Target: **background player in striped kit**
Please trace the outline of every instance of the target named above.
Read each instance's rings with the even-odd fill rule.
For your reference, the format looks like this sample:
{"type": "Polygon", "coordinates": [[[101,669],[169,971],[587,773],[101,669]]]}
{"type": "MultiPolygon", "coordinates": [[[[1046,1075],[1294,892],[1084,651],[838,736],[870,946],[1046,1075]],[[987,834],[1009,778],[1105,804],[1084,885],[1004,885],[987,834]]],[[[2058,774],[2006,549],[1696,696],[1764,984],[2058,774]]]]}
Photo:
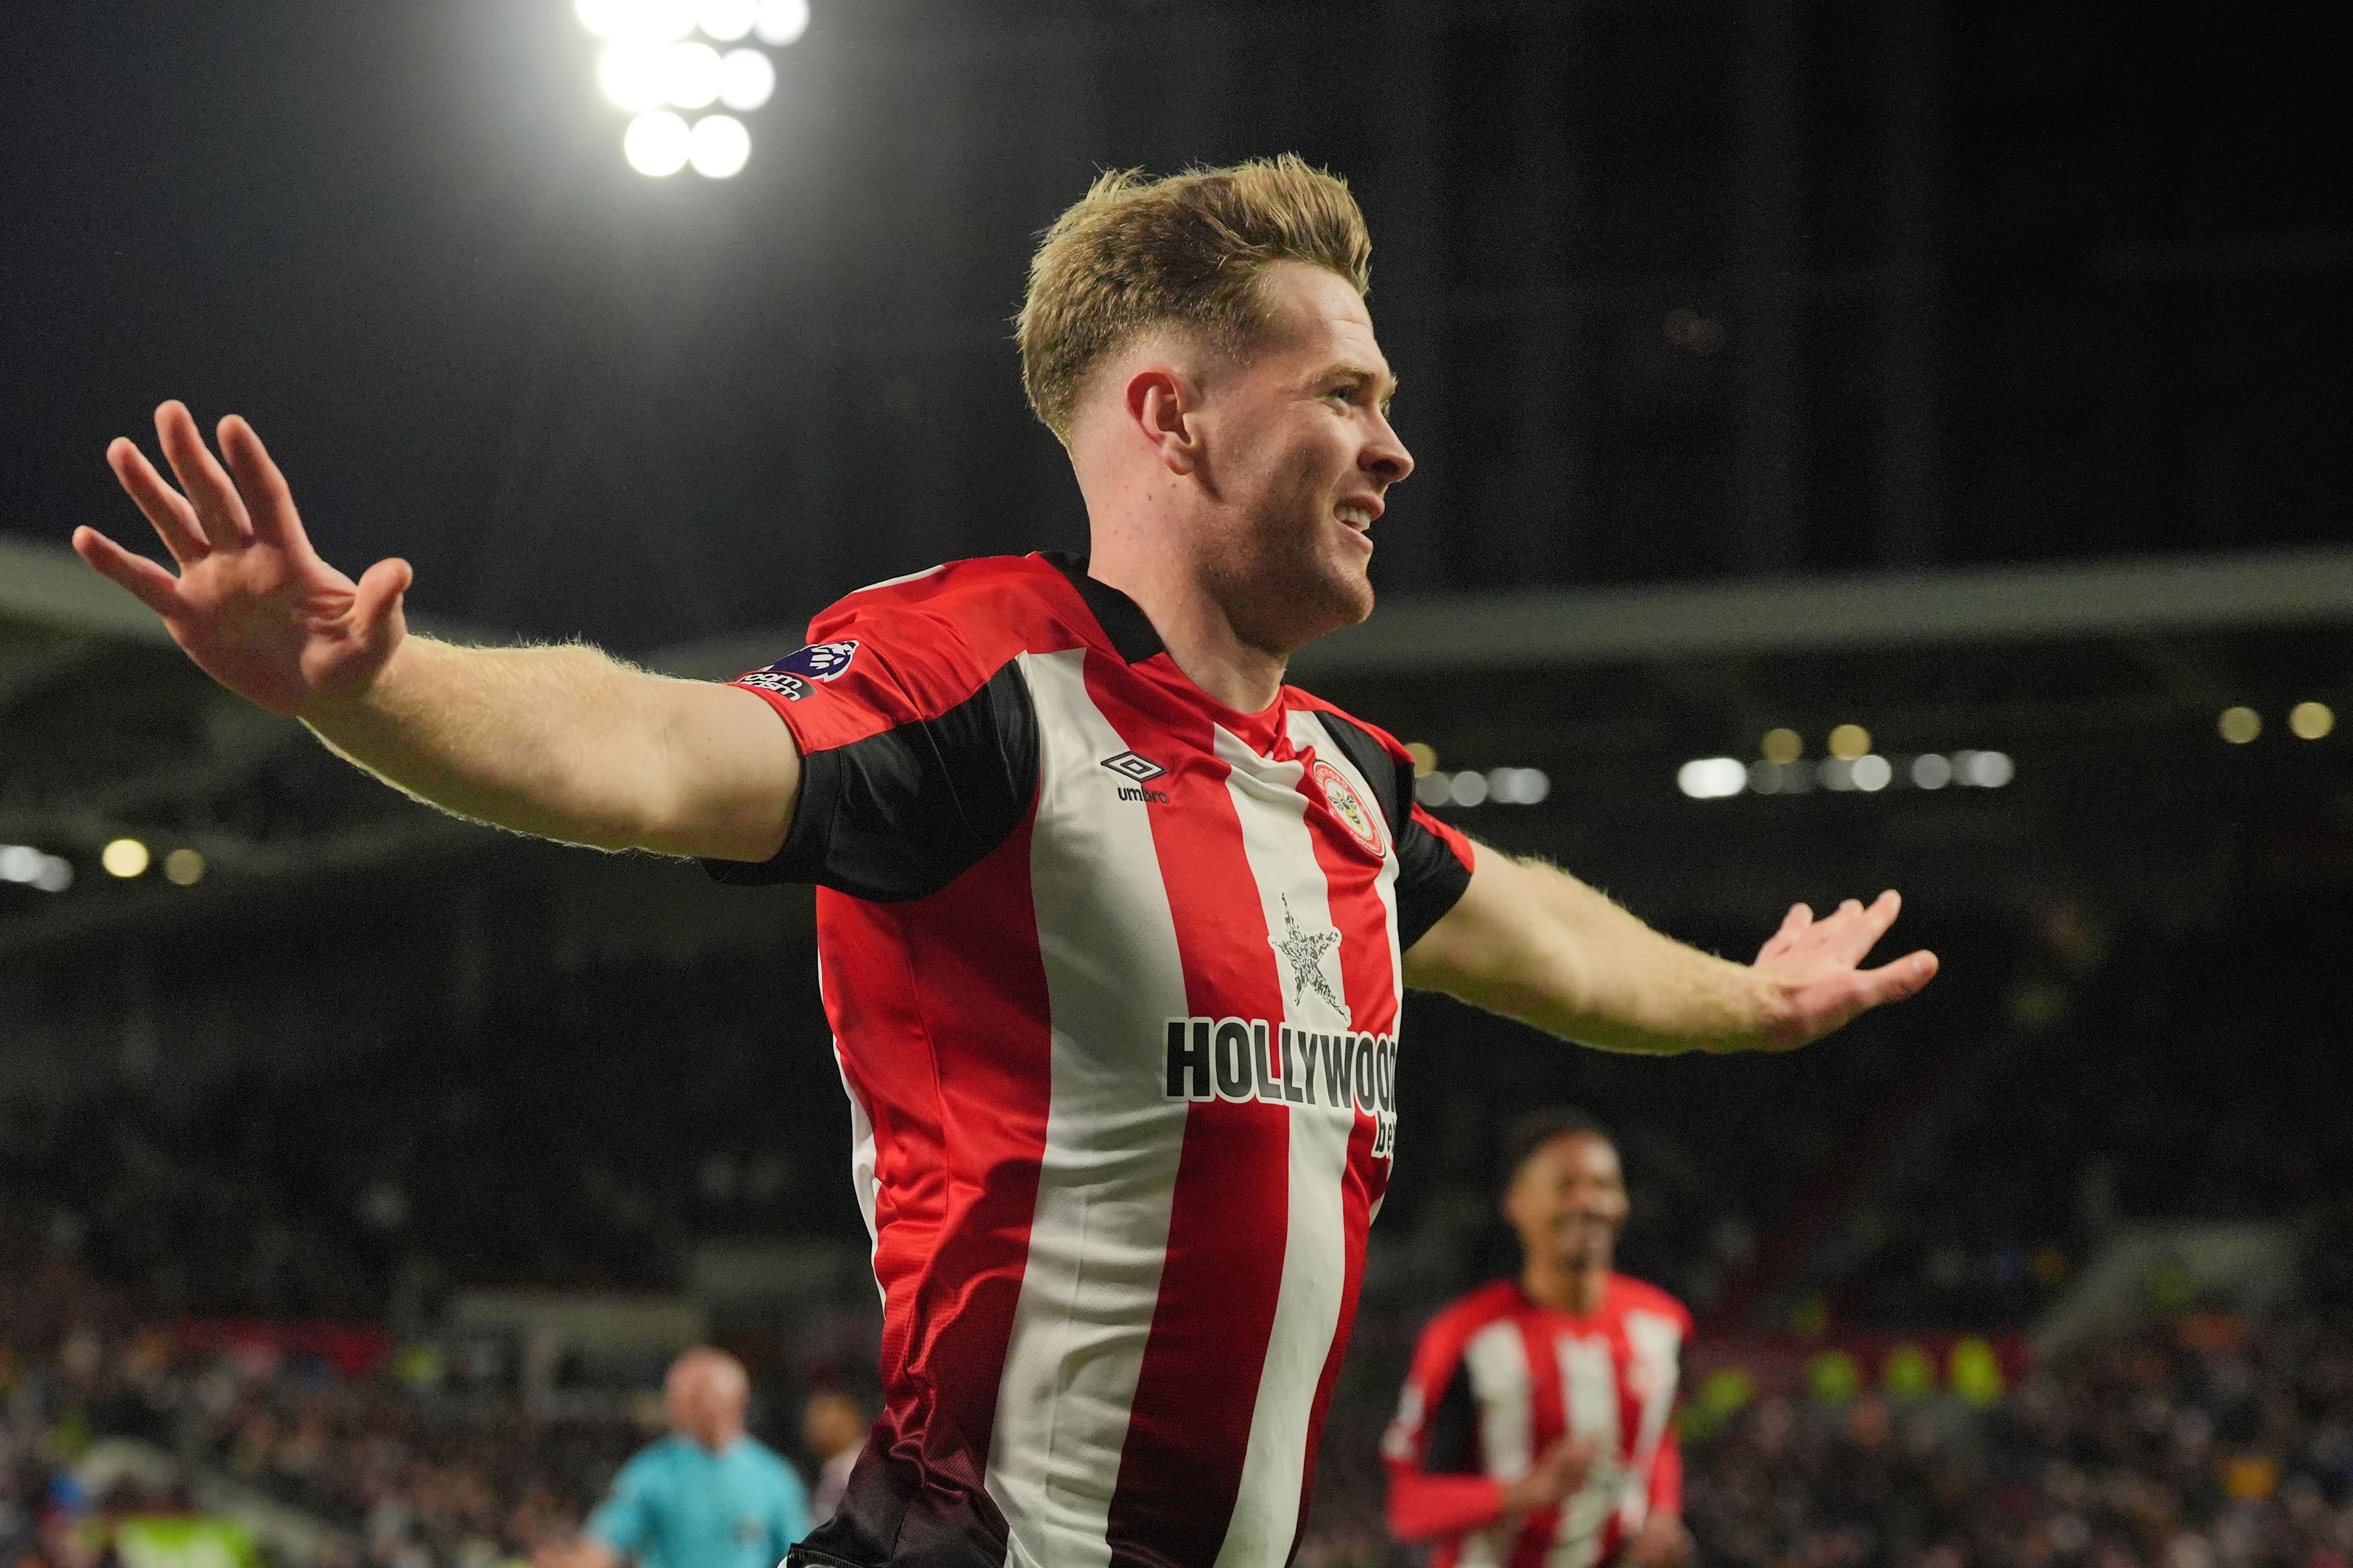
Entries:
{"type": "Polygon", "coordinates": [[[1630,1568],[1680,1568],[1693,1554],[1681,1516],[1682,1459],[1672,1423],[1680,1347],[1691,1329],[1687,1310],[1665,1291],[1613,1271],[1614,1241],[1630,1210],[1618,1151],[1601,1124],[1579,1110],[1531,1112],[1506,1140],[1509,1178],[1501,1204],[1524,1248],[1521,1277],[1481,1288],[1439,1313],[1425,1329],[1383,1454],[1390,1469],[1390,1528],[1407,1542],[1437,1542],[1436,1568],[1577,1568],[1613,1560],[1630,1568]]]}

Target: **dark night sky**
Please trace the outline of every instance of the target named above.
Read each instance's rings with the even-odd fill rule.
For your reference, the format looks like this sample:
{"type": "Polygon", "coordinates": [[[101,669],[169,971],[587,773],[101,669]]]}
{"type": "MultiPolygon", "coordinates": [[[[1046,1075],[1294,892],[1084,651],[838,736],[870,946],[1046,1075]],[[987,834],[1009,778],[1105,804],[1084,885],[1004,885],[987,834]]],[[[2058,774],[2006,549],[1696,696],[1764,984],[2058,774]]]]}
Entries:
{"type": "Polygon", "coordinates": [[[1955,6],[1905,54],[1885,5],[1262,5],[818,0],[737,181],[644,180],[621,163],[620,116],[594,93],[594,47],[561,0],[351,5],[141,3],[14,16],[1,108],[0,340],[13,458],[0,481],[0,529],[59,542],[81,521],[143,535],[100,458],[164,395],[250,416],[274,446],[328,554],[353,569],[396,550],[417,562],[420,608],[484,625],[596,636],[629,647],[796,618],[849,585],[957,553],[1072,542],[1076,499],[1051,439],[1026,417],[1007,333],[1030,237],[1097,168],[1296,149],[1352,176],[1376,226],[1376,315],[1410,386],[1399,414],[1427,468],[1387,523],[1386,581],[1409,589],[1620,580],[2338,538],[2348,526],[2348,59],[2322,5],[1955,6]],[[1909,535],[1888,522],[1886,377],[1911,374],[1930,431],[1932,517],[1909,535]],[[1759,16],[1789,16],[1783,247],[1759,206],[1759,16]],[[1929,129],[1910,218],[1889,193],[1890,105],[1916,77],[1929,129]],[[1912,297],[1935,348],[1891,369],[1886,276],[1909,255],[1934,282],[1912,297]],[[1775,439],[1795,485],[1783,514],[1757,521],[1751,452],[1775,439]],[[1778,360],[1756,328],[1759,299],[1781,302],[1778,360]]]}

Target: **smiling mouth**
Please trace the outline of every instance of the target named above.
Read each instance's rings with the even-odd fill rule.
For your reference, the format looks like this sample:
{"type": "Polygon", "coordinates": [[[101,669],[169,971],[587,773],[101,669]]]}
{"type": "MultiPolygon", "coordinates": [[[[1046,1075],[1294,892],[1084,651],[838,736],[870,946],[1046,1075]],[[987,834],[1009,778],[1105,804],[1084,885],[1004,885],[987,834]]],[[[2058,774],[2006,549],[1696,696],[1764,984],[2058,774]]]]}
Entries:
{"type": "Polygon", "coordinates": [[[1360,502],[1346,502],[1335,507],[1334,514],[1339,521],[1360,533],[1367,531],[1381,510],[1377,503],[1369,505],[1360,502]]]}

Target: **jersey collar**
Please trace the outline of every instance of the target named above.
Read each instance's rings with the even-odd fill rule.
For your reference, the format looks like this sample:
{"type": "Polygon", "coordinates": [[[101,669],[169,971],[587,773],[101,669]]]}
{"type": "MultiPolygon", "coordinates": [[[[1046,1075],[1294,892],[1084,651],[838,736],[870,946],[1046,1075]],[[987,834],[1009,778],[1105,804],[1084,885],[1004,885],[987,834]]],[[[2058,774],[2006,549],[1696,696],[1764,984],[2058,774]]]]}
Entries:
{"type": "Polygon", "coordinates": [[[1116,652],[1129,665],[1144,662],[1165,651],[1164,644],[1141,608],[1124,593],[1087,574],[1088,556],[1060,551],[1040,551],[1039,556],[1063,574],[1080,595],[1116,652]]]}

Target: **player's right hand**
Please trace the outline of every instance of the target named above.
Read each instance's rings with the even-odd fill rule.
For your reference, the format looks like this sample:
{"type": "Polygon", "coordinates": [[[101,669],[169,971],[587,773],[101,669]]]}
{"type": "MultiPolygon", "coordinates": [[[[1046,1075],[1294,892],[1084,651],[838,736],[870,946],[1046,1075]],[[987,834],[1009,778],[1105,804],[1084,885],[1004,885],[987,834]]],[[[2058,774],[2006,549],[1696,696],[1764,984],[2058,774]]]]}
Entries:
{"type": "Polygon", "coordinates": [[[316,555],[299,520],[288,486],[248,424],[235,415],[221,420],[217,437],[227,468],[209,450],[186,406],[174,399],[159,406],[154,420],[162,449],[180,485],[167,485],[132,440],[119,437],[107,449],[108,463],[178,564],[177,575],[87,526],[75,530],[72,545],[89,565],[137,596],[161,617],[178,646],[219,683],[273,712],[295,714],[365,691],[406,634],[401,601],[413,575],[406,561],[379,561],[355,583],[316,555]]]}
{"type": "Polygon", "coordinates": [[[1547,1448],[1526,1474],[1505,1486],[1505,1512],[1519,1513],[1556,1507],[1585,1485],[1600,1450],[1594,1439],[1563,1437],[1547,1448]]]}

